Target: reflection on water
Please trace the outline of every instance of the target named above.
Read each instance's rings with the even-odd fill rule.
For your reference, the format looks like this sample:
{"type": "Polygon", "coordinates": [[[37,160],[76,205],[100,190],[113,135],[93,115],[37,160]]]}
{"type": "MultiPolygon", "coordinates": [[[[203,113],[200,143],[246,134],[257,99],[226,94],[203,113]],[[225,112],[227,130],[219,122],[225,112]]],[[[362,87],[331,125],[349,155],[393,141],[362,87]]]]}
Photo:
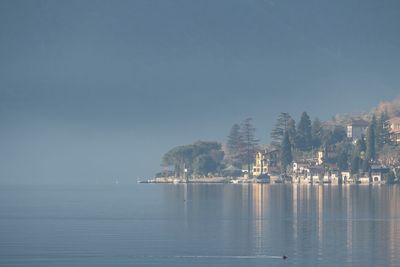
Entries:
{"type": "Polygon", "coordinates": [[[364,266],[400,266],[400,186],[338,186],[276,185],[246,184],[242,185],[202,184],[150,185],[115,186],[10,186],[0,188],[0,266],[193,266],[364,266]],[[288,255],[288,260],[280,259],[281,255],[288,255]]]}
{"type": "Polygon", "coordinates": [[[203,241],[201,236],[215,240],[206,248],[200,249],[197,254],[211,253],[217,255],[290,255],[290,265],[308,266],[312,265],[335,266],[342,264],[354,266],[400,265],[400,191],[398,186],[327,186],[250,184],[251,185],[181,185],[164,188],[165,210],[173,210],[177,214],[183,213],[186,234],[184,239],[189,241],[203,241]],[[168,201],[175,196],[175,201],[168,201]]]}

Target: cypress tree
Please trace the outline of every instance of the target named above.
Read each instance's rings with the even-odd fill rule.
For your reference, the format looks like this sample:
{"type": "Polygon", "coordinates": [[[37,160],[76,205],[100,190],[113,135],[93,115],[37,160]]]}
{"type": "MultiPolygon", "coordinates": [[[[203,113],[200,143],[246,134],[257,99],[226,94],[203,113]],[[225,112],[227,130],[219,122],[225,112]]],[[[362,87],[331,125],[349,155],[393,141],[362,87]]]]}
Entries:
{"type": "Polygon", "coordinates": [[[323,129],[322,125],[319,119],[317,118],[315,118],[312,125],[312,147],[314,148],[318,148],[320,147],[322,143],[323,129]]]}
{"type": "Polygon", "coordinates": [[[376,157],[376,132],[375,134],[376,127],[376,123],[377,125],[375,114],[372,118],[372,119],[369,126],[368,125],[366,140],[366,159],[368,162],[375,159],[376,157]]]}
{"type": "Polygon", "coordinates": [[[283,141],[282,139],[281,148],[281,164],[282,170],[285,174],[286,173],[286,169],[287,167],[292,161],[293,160],[291,148],[292,148],[289,138],[289,135],[287,131],[285,131],[283,141]]]}
{"type": "Polygon", "coordinates": [[[310,118],[306,112],[303,112],[300,119],[297,129],[296,147],[303,151],[307,151],[311,149],[312,136],[311,129],[311,122],[310,118]]]}

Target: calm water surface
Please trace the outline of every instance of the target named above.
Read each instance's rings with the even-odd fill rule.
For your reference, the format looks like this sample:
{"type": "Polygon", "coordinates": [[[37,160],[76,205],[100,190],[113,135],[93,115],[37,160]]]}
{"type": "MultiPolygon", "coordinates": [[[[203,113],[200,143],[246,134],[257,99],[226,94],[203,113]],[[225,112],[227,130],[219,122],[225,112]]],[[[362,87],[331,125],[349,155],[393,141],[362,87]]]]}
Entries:
{"type": "Polygon", "coordinates": [[[156,185],[152,184],[121,185],[49,186],[0,186],[0,266],[7,266],[312,266],[400,266],[400,186],[302,186],[280,185],[156,185]],[[272,257],[288,255],[287,260],[272,257]]]}

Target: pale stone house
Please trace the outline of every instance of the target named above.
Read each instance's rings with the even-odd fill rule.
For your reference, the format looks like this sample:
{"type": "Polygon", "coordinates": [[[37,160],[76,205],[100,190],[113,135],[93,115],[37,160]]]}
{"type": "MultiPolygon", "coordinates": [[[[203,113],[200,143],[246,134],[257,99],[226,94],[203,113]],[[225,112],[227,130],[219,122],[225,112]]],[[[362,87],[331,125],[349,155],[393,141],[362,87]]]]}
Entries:
{"type": "Polygon", "coordinates": [[[361,174],[357,181],[362,184],[369,184],[370,182],[370,178],[368,173],[363,173],[365,174],[361,174]]]}
{"type": "Polygon", "coordinates": [[[351,182],[351,173],[348,171],[342,171],[341,174],[342,183],[349,183],[350,180],[351,182]]]}
{"type": "Polygon", "coordinates": [[[347,137],[354,140],[360,139],[362,135],[365,135],[367,127],[368,127],[369,123],[366,121],[362,119],[352,119],[348,125],[347,126],[347,137]]]}
{"type": "Polygon", "coordinates": [[[400,144],[400,117],[394,117],[388,121],[388,125],[391,141],[396,144],[400,144]]]}

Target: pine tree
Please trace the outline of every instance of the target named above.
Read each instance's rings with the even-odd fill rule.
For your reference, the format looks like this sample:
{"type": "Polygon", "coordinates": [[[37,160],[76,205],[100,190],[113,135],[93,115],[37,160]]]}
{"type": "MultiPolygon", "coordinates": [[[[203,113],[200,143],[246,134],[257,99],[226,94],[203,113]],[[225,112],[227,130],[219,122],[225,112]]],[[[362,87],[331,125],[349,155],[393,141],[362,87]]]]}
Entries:
{"type": "Polygon", "coordinates": [[[275,126],[272,130],[270,136],[272,140],[272,144],[273,144],[279,147],[281,145],[284,135],[285,131],[288,130],[289,124],[290,124],[292,119],[290,115],[287,113],[281,112],[278,116],[275,126]]]}
{"type": "Polygon", "coordinates": [[[241,168],[241,166],[243,162],[243,158],[241,154],[243,149],[243,142],[239,124],[234,124],[231,128],[230,132],[227,138],[227,144],[226,142],[227,150],[227,162],[233,166],[241,168]]]}
{"type": "Polygon", "coordinates": [[[312,147],[315,148],[319,148],[322,144],[323,129],[322,124],[318,118],[315,118],[312,125],[312,147]]]}
{"type": "Polygon", "coordinates": [[[375,132],[376,128],[376,124],[377,124],[375,115],[373,115],[372,119],[369,126],[368,125],[366,140],[366,159],[368,162],[376,159],[376,136],[375,132]]]}
{"type": "Polygon", "coordinates": [[[289,136],[289,140],[291,144],[293,150],[295,148],[296,134],[296,127],[294,119],[290,118],[288,122],[288,124],[287,131],[289,136]]]}
{"type": "Polygon", "coordinates": [[[258,141],[255,136],[255,127],[254,127],[252,122],[252,118],[247,118],[242,122],[241,127],[241,135],[243,146],[243,151],[242,151],[244,158],[244,162],[247,164],[248,170],[249,175],[251,175],[251,165],[253,162],[256,151],[258,145],[258,141]]]}
{"type": "Polygon", "coordinates": [[[289,137],[288,131],[285,131],[283,141],[282,139],[281,148],[281,162],[282,172],[286,173],[286,169],[288,165],[292,162],[293,159],[292,154],[292,146],[290,142],[289,137]]]}
{"type": "Polygon", "coordinates": [[[312,136],[311,131],[311,122],[310,118],[306,112],[303,112],[301,118],[297,127],[297,130],[296,147],[303,151],[307,151],[311,149],[312,136]]]}

